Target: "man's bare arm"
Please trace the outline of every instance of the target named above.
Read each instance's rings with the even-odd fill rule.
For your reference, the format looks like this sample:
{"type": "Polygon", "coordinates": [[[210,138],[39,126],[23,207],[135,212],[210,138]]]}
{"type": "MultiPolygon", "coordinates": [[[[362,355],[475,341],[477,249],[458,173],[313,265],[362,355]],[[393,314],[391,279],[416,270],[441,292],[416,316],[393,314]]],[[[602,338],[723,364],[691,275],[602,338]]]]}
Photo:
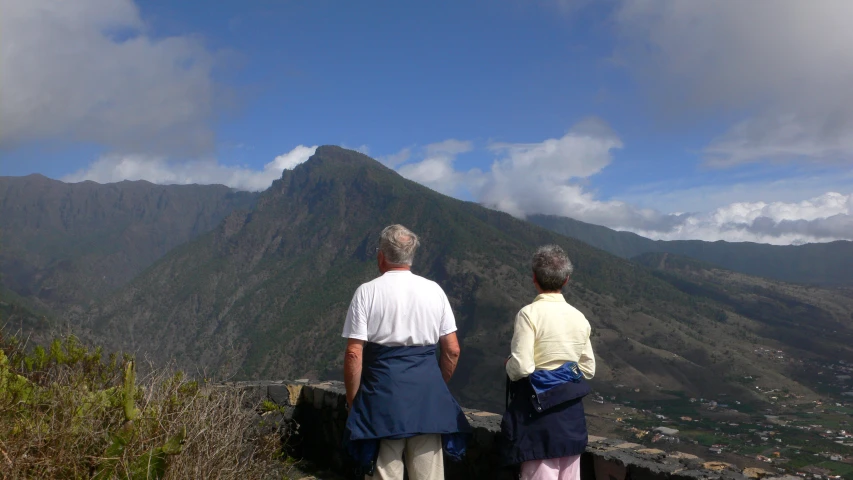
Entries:
{"type": "Polygon", "coordinates": [[[360,382],[362,371],[362,358],[364,344],[364,340],[349,339],[346,347],[344,363],[344,380],[346,391],[346,397],[347,409],[350,409],[360,386],[360,382]]]}
{"type": "Polygon", "coordinates": [[[439,342],[441,350],[440,361],[440,367],[444,381],[448,384],[456,368],[458,360],[460,356],[460,348],[456,333],[454,332],[441,337],[439,342]]]}

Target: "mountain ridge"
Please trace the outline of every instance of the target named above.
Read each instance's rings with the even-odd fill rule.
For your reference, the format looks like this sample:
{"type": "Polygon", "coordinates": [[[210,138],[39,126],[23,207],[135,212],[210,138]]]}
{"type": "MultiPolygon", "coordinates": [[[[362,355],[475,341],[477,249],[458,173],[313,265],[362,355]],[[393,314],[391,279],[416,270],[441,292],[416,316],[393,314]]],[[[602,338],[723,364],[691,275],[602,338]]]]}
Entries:
{"type": "Polygon", "coordinates": [[[664,252],[686,256],[711,263],[727,269],[757,276],[789,282],[831,286],[842,285],[853,286],[853,242],[843,240],[832,242],[795,245],[773,245],[750,242],[738,242],[690,240],[678,240],[672,241],[654,240],[629,232],[619,231],[569,218],[552,215],[531,215],[526,220],[560,234],[577,239],[618,256],[629,259],[649,252],[664,252]]]}
{"type": "Polygon", "coordinates": [[[3,273],[2,284],[25,297],[30,297],[53,309],[61,309],[82,305],[123,285],[160,256],[218,224],[232,209],[251,208],[255,194],[234,191],[226,186],[178,185],[164,186],[142,181],[99,184],[94,182],[66,183],[40,175],[30,175],[25,177],[0,177],[0,269],[3,273]]]}
{"type": "Polygon", "coordinates": [[[219,183],[158,183],[143,179],[132,180],[126,179],[110,182],[99,182],[94,180],[88,179],[77,181],[67,181],[50,177],[38,172],[34,172],[26,175],[16,175],[0,176],[0,179],[15,180],[25,180],[38,181],[45,183],[67,185],[92,185],[103,186],[127,184],[134,184],[152,186],[168,187],[175,186],[200,186],[223,187],[232,191],[237,192],[242,190],[219,183]]]}
{"type": "MultiPolygon", "coordinates": [[[[530,255],[537,246],[554,242],[566,249],[577,268],[564,297],[590,319],[599,367],[595,386],[606,391],[612,383],[624,383],[651,395],[658,390],[681,390],[698,395],[723,391],[750,398],[750,390],[728,378],[736,372],[751,373],[808,396],[811,391],[774,365],[755,366],[752,342],[796,350],[803,355],[823,355],[801,350],[789,327],[770,330],[760,308],[785,316],[784,301],[768,297],[779,285],[753,294],[762,299],[755,308],[735,310],[740,293],[722,288],[688,294],[679,277],[654,274],[654,270],[496,211],[448,197],[408,180],[365,155],[336,147],[320,147],[308,161],[286,172],[258,197],[254,211],[234,211],[212,230],[168,253],[125,287],[74,320],[80,326],[109,338],[110,347],[156,355],[212,374],[242,378],[283,377],[338,378],[344,343],[339,333],[354,288],[377,275],[372,250],[382,226],[402,222],[423,239],[412,270],[438,282],[447,293],[456,316],[464,352],[451,387],[466,405],[498,409],[503,385],[502,361],[508,351],[514,314],[536,296],[529,276],[530,255]],[[723,373],[715,366],[721,359],[721,345],[726,345],[729,368],[723,373]]],[[[828,291],[824,306],[813,307],[825,320],[814,329],[849,328],[850,319],[836,319],[847,300],[828,291]]],[[[828,337],[817,342],[838,357],[853,358],[852,349],[828,337]]],[[[801,300],[808,297],[800,287],[787,285],[801,300]]]]}

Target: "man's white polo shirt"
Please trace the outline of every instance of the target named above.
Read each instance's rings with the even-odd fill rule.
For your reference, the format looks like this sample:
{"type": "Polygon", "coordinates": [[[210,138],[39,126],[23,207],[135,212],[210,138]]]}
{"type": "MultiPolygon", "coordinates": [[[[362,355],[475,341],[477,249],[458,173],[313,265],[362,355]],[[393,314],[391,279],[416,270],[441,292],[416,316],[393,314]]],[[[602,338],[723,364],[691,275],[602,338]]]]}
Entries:
{"type": "Polygon", "coordinates": [[[362,340],[389,346],[433,345],[438,343],[440,337],[457,331],[454,316],[445,293],[437,283],[405,270],[392,270],[373,280],[362,285],[356,290],[348,311],[343,331],[343,337],[362,340]]]}

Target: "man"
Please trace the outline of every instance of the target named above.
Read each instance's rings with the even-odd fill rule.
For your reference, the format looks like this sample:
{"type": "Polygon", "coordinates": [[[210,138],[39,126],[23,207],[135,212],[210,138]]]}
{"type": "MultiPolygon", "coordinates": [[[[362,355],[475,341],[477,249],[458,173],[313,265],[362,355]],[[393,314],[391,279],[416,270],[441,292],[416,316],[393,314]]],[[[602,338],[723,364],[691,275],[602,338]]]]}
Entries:
{"type": "Polygon", "coordinates": [[[442,447],[451,458],[459,458],[464,452],[464,440],[470,426],[446,386],[455,370],[460,354],[454,317],[446,295],[438,284],[409,271],[419,242],[415,234],[401,225],[392,225],[382,230],[376,260],[381,276],[360,286],[354,294],[342,333],[348,340],[344,364],[347,406],[349,411],[344,442],[360,473],[380,479],[404,479],[404,464],[411,480],[444,479],[442,447]],[[439,362],[435,360],[436,343],[442,348],[439,362]]]}

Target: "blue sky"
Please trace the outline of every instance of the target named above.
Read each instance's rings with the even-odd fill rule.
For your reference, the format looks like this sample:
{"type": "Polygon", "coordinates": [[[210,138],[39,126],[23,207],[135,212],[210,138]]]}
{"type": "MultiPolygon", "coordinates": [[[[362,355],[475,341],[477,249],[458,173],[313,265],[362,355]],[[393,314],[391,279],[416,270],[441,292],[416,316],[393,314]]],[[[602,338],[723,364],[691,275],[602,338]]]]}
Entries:
{"type": "Polygon", "coordinates": [[[404,175],[447,194],[484,203],[522,217],[534,213],[561,214],[654,237],[744,240],[786,243],[853,238],[853,180],[851,176],[853,101],[846,92],[853,75],[852,35],[842,31],[849,3],[756,2],[751,5],[688,5],[677,2],[487,1],[395,2],[267,1],[241,2],[86,0],[59,6],[43,0],[4,0],[2,70],[12,76],[0,85],[3,119],[14,119],[0,136],[0,175],[43,174],[68,181],[142,179],[163,183],[224,183],[240,188],[263,188],[285,168],[305,160],[315,145],[336,144],[359,149],[399,170],[404,175]],[[26,50],[44,52],[35,61],[26,50]]]}

